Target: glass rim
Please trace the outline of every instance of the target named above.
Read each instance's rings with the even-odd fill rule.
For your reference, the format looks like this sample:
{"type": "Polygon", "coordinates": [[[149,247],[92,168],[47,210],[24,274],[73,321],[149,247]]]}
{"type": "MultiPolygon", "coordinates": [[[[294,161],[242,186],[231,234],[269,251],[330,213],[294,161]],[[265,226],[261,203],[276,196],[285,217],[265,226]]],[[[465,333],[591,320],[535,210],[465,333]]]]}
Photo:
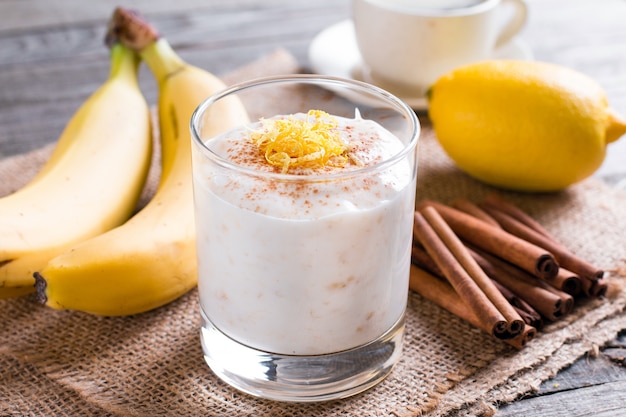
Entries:
{"type": "Polygon", "coordinates": [[[251,176],[277,180],[285,182],[321,182],[336,179],[344,179],[382,170],[405,158],[407,154],[417,147],[421,129],[418,117],[408,104],[389,92],[371,84],[356,80],[346,79],[339,77],[310,74],[295,74],[293,75],[282,75],[256,78],[235,84],[216,92],[202,101],[193,112],[189,125],[192,141],[201,148],[202,152],[210,158],[212,162],[224,168],[251,176]],[[210,106],[219,100],[235,93],[258,86],[276,84],[299,83],[316,85],[325,84],[337,87],[347,87],[369,93],[385,100],[394,110],[400,110],[406,117],[412,136],[408,142],[403,144],[402,150],[391,157],[376,164],[351,170],[326,174],[294,174],[275,172],[261,171],[235,163],[211,150],[200,137],[198,125],[203,115],[210,106]]]}

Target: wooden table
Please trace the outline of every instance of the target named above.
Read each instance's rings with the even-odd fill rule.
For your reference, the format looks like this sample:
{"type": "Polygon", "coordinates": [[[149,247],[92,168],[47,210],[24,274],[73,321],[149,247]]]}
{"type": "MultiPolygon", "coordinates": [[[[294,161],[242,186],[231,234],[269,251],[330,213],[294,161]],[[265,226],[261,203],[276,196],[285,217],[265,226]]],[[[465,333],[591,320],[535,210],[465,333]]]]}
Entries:
{"type": "MultiPolygon", "coordinates": [[[[55,141],[69,118],[84,99],[100,85],[108,73],[108,53],[102,42],[106,23],[118,1],[84,2],[80,0],[3,0],[0,4],[0,158],[25,152],[55,141]]],[[[310,67],[307,52],[311,40],[323,29],[350,16],[350,0],[318,0],[314,2],[279,0],[136,0],[124,2],[126,6],[141,10],[170,41],[184,59],[219,75],[280,48],[289,50],[305,68],[310,67]]],[[[530,46],[536,59],[565,65],[594,77],[607,91],[610,103],[621,113],[626,114],[626,3],[622,0],[528,0],[530,7],[529,22],[519,37],[530,46]]],[[[542,385],[539,394],[502,407],[497,416],[602,416],[626,415],[626,328],[617,338],[594,354],[581,359],[542,385]]],[[[609,147],[605,163],[595,174],[612,186],[626,189],[626,138],[609,147]]],[[[156,100],[156,87],[149,76],[141,76],[142,87],[151,104],[156,100]]]]}

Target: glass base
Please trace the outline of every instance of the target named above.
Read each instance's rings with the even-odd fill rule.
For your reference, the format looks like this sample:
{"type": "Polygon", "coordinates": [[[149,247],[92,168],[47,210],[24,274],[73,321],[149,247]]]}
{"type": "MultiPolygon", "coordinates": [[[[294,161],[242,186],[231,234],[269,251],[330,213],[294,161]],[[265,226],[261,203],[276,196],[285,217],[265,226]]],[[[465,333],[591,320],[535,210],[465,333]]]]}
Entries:
{"type": "Polygon", "coordinates": [[[221,379],[235,388],[254,396],[272,400],[298,402],[311,402],[324,401],[342,398],[357,394],[377,384],[389,374],[401,356],[404,325],[403,317],[389,331],[374,341],[356,348],[331,354],[306,356],[302,355],[283,355],[261,351],[239,343],[224,334],[212,324],[202,311],[204,324],[201,330],[201,339],[205,360],[213,372],[221,379]]]}

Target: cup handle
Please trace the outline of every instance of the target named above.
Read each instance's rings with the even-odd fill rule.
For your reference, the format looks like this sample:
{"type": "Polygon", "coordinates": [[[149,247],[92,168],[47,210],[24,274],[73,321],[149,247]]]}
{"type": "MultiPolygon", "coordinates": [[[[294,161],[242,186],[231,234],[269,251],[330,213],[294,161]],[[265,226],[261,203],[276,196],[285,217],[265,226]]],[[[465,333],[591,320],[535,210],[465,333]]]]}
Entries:
{"type": "Polygon", "coordinates": [[[498,48],[506,44],[522,29],[526,22],[527,18],[527,3],[523,0],[502,0],[501,6],[505,4],[511,4],[514,8],[513,14],[503,28],[498,38],[497,38],[495,47],[498,48]]]}

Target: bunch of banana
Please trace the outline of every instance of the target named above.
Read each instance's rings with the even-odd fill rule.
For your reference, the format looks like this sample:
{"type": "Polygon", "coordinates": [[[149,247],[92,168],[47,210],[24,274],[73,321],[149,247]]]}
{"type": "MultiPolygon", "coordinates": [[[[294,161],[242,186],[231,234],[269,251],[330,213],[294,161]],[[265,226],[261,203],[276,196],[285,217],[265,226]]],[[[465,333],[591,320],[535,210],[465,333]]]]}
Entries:
{"type": "Polygon", "coordinates": [[[131,49],[115,43],[110,50],[111,67],[109,76],[104,84],[86,100],[73,116],[61,134],[50,158],[33,180],[16,192],[0,199],[0,298],[19,296],[35,291],[33,273],[43,267],[47,261],[77,243],[107,231],[125,222],[133,213],[148,173],[151,158],[152,144],[149,108],[139,88],[137,73],[140,61],[138,55],[131,49]]]}
{"type": "MultiPolygon", "coordinates": [[[[118,7],[113,16],[108,35],[137,50],[156,78],[159,91],[158,111],[162,148],[162,177],[155,196],[145,207],[124,224],[108,232],[81,243],[51,260],[43,270],[36,274],[38,295],[41,301],[54,308],[78,310],[101,315],[127,315],[143,312],[163,305],[181,296],[197,284],[197,269],[191,171],[191,141],[189,123],[192,113],[202,100],[225,87],[221,80],[205,70],[189,65],[178,56],[165,39],[138,15],[118,7]]],[[[214,114],[215,119],[207,125],[215,134],[247,121],[247,115],[240,102],[234,101],[214,114]]]]}

